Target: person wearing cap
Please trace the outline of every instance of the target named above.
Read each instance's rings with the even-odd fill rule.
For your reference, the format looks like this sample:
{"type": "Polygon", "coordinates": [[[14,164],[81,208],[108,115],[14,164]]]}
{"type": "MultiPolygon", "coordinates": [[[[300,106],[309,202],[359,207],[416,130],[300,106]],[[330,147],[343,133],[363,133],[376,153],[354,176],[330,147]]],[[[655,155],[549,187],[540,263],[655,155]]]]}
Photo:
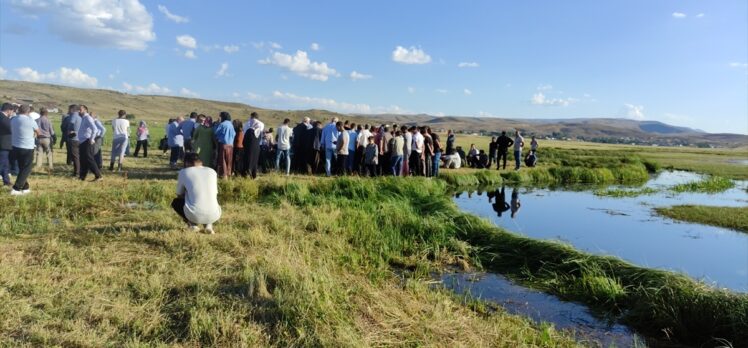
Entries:
{"type": "Polygon", "coordinates": [[[11,141],[12,145],[11,156],[18,162],[19,170],[15,183],[12,188],[11,195],[21,195],[30,193],[30,189],[27,180],[32,171],[34,151],[36,147],[35,142],[35,137],[39,135],[39,128],[36,122],[29,116],[30,108],[28,105],[22,105],[19,109],[19,115],[11,119],[11,141]]]}

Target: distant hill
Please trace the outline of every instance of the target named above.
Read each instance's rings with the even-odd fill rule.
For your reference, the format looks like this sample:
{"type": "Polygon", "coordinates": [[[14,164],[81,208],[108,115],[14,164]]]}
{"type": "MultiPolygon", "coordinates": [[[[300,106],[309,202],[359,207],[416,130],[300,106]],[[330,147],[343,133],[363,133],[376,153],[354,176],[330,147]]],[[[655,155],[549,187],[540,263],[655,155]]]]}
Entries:
{"type": "Polygon", "coordinates": [[[235,119],[245,120],[252,111],[258,111],[268,126],[275,127],[285,118],[290,118],[294,124],[304,117],[321,120],[326,120],[333,116],[359,123],[381,124],[386,123],[427,125],[436,130],[452,129],[460,133],[499,134],[502,130],[511,131],[519,129],[525,134],[532,134],[542,137],[562,139],[566,138],[598,142],[670,145],[737,147],[748,147],[748,136],[737,134],[712,134],[684,127],[673,126],[660,122],[610,118],[544,119],[518,119],[483,117],[448,116],[440,117],[425,114],[411,115],[388,114],[370,115],[355,114],[346,115],[324,110],[308,110],[288,111],[264,109],[240,103],[171,96],[136,95],[101,89],[84,89],[55,85],[6,80],[0,80],[0,100],[57,108],[62,112],[69,104],[83,103],[106,119],[113,117],[119,109],[123,109],[141,119],[162,123],[173,117],[195,111],[216,117],[220,111],[229,111],[235,119]]]}

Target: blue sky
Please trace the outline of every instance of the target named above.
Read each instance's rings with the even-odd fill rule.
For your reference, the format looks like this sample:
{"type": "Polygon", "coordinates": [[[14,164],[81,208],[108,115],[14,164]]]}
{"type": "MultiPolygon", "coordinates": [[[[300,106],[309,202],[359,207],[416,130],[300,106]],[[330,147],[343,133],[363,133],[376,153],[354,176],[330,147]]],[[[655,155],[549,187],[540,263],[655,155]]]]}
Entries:
{"type": "Polygon", "coordinates": [[[241,102],[262,107],[285,109],[323,108],[341,112],[378,113],[382,112],[523,118],[620,117],[661,121],[716,132],[748,133],[748,1],[262,1],[0,0],[0,78],[112,89],[135,94],[168,94],[241,102]]]}

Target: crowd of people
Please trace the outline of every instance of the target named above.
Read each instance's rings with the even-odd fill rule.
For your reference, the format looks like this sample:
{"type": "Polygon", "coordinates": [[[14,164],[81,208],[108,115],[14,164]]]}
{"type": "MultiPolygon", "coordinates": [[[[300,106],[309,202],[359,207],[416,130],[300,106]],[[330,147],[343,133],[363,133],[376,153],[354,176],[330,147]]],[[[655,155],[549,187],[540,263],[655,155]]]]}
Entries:
{"type": "Polygon", "coordinates": [[[506,164],[510,147],[513,148],[513,154],[515,161],[515,170],[519,170],[523,161],[527,167],[534,167],[537,162],[537,153],[538,143],[536,137],[532,136],[530,145],[531,149],[522,160],[522,153],[525,145],[524,138],[517,129],[514,139],[506,135],[505,131],[498,137],[492,137],[489,146],[489,150],[487,154],[484,150],[478,150],[472,143],[467,156],[467,162],[470,167],[490,169],[494,161],[497,170],[506,169],[506,164]]]}

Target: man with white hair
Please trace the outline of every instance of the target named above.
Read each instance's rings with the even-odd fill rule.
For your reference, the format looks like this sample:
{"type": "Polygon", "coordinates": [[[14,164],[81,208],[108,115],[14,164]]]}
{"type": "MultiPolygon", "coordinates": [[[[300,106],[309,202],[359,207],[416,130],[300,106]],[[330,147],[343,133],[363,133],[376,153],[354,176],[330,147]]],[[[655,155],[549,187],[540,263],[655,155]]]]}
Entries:
{"type": "Polygon", "coordinates": [[[333,117],[330,123],[323,128],[321,138],[321,143],[324,147],[325,151],[325,170],[327,176],[331,176],[331,172],[332,166],[335,160],[336,149],[337,145],[337,140],[339,136],[339,132],[336,125],[338,121],[338,117],[333,117]]]}

